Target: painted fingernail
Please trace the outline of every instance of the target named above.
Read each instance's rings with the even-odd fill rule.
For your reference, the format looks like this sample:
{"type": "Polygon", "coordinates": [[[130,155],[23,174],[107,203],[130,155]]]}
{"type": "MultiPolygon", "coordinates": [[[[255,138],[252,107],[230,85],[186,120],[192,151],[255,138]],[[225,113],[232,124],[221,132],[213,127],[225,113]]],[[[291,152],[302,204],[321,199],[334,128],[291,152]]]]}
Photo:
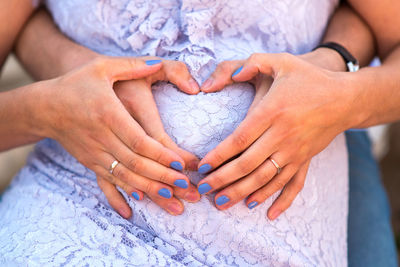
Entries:
{"type": "Polygon", "coordinates": [[[200,196],[198,192],[196,191],[192,190],[188,192],[184,195],[184,199],[190,202],[198,202],[196,201],[200,200],[200,196]]]}
{"type": "Polygon", "coordinates": [[[161,60],[149,60],[145,61],[146,65],[149,65],[150,66],[158,64],[162,62],[161,60]]]}
{"type": "Polygon", "coordinates": [[[188,184],[186,180],[182,179],[177,179],[179,180],[175,180],[174,185],[181,188],[185,189],[188,188],[188,184]]]}
{"type": "Polygon", "coordinates": [[[281,214],[281,211],[280,210],[276,210],[272,212],[271,217],[271,218],[269,219],[274,220],[281,214]]]}
{"type": "Polygon", "coordinates": [[[172,202],[167,205],[167,210],[171,212],[172,214],[176,215],[181,213],[181,207],[178,203],[172,202]]]}
{"type": "Polygon", "coordinates": [[[140,200],[140,197],[138,193],[137,192],[133,192],[132,195],[134,199],[139,200],[140,200]]]}
{"type": "Polygon", "coordinates": [[[158,193],[161,196],[168,199],[172,197],[172,195],[170,191],[170,190],[167,189],[167,188],[163,188],[159,190],[158,193]]]}
{"type": "Polygon", "coordinates": [[[211,78],[207,79],[202,85],[202,90],[206,90],[210,88],[211,87],[213,83],[213,79],[211,78]]]}
{"type": "Polygon", "coordinates": [[[212,167],[211,166],[211,165],[207,163],[202,165],[201,165],[198,170],[199,173],[204,174],[210,171],[212,167]]]}
{"type": "Polygon", "coordinates": [[[250,209],[252,209],[258,205],[258,202],[256,201],[254,201],[250,203],[249,202],[248,207],[250,209]]]}
{"type": "Polygon", "coordinates": [[[219,205],[223,205],[230,201],[229,197],[228,197],[224,195],[221,196],[216,199],[216,204],[219,205]]]}
{"type": "Polygon", "coordinates": [[[177,161],[174,161],[170,163],[170,167],[178,171],[182,171],[183,169],[183,167],[181,163],[177,161]]]}
{"type": "Polygon", "coordinates": [[[202,184],[198,186],[198,191],[200,194],[204,194],[210,191],[212,188],[209,184],[205,183],[202,184]]]}
{"type": "Polygon", "coordinates": [[[200,89],[198,84],[192,77],[189,81],[189,84],[193,92],[198,92],[200,89]]]}
{"type": "Polygon", "coordinates": [[[239,67],[233,74],[232,77],[233,77],[240,73],[243,68],[243,66],[239,67]]]}

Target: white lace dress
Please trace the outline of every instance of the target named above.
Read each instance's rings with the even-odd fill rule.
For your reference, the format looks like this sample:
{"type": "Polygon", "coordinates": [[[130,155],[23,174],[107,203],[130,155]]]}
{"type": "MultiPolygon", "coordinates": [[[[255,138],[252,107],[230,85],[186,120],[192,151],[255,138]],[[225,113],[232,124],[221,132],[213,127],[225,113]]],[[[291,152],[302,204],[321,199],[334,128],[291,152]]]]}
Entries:
{"type": "MultiPolygon", "coordinates": [[[[275,221],[266,220],[266,212],[276,195],[260,206],[250,211],[242,202],[227,211],[218,211],[207,196],[195,204],[186,203],[184,215],[172,217],[147,199],[139,202],[125,196],[133,210],[133,217],[129,220],[124,219],[111,209],[96,183],[94,173],[82,166],[55,141],[45,140],[39,143],[24,167],[4,194],[0,203],[0,265],[101,266],[226,266],[347,266],[347,247],[346,242],[348,194],[347,156],[344,136],[340,135],[322,152],[312,160],[305,186],[289,210],[275,221]]],[[[164,0],[160,1],[140,0],[48,0],[47,4],[57,24],[72,39],[100,53],[123,56],[152,55],[185,61],[200,84],[222,60],[245,58],[254,52],[282,52],[301,53],[309,51],[319,42],[330,15],[337,4],[337,0],[256,0],[252,1],[232,0],[164,0]]],[[[166,130],[180,146],[202,157],[233,131],[244,117],[254,95],[253,88],[247,84],[236,84],[218,93],[188,96],[167,83],[159,83],[154,88],[154,93],[166,130]]],[[[194,180],[201,178],[197,173],[190,173],[194,180]]]]}

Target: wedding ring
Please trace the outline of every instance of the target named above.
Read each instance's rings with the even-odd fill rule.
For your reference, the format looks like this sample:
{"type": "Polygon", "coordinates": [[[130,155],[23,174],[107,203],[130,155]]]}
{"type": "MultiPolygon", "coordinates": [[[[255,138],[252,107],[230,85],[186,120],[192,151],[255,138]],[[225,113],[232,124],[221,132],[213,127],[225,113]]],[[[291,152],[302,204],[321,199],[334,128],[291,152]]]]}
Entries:
{"type": "Polygon", "coordinates": [[[278,163],[277,165],[277,162],[271,158],[269,159],[277,169],[277,174],[279,174],[280,173],[282,169],[279,165],[278,163]]]}
{"type": "Polygon", "coordinates": [[[115,160],[114,160],[109,169],[110,174],[113,174],[113,172],[116,167],[119,163],[119,161],[115,160]]]}

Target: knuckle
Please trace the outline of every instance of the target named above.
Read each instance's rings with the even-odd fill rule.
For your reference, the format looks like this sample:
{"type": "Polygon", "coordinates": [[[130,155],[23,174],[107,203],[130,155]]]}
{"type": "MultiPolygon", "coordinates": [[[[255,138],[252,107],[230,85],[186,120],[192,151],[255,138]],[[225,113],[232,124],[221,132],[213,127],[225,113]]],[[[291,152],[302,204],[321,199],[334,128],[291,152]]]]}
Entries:
{"type": "Polygon", "coordinates": [[[239,172],[242,174],[246,174],[250,173],[253,169],[253,164],[251,160],[245,157],[239,159],[237,164],[238,166],[239,172]]]}
{"type": "Polygon", "coordinates": [[[279,190],[285,187],[286,183],[284,180],[280,179],[276,179],[274,182],[274,188],[275,186],[276,190],[279,190]]]}
{"type": "Polygon", "coordinates": [[[130,144],[130,148],[134,151],[139,151],[141,148],[144,141],[144,137],[140,136],[136,135],[138,136],[135,136],[131,139],[130,144]]]}
{"type": "Polygon", "coordinates": [[[170,180],[171,176],[168,174],[170,173],[164,172],[159,176],[159,181],[163,183],[168,184],[171,179],[170,180]]]}
{"type": "Polygon", "coordinates": [[[234,135],[232,140],[233,146],[237,147],[242,150],[242,149],[246,148],[249,142],[249,138],[248,135],[242,132],[240,132],[235,135],[234,135]]]}
{"type": "Polygon", "coordinates": [[[144,192],[147,194],[152,194],[152,193],[154,190],[154,185],[152,181],[148,180],[145,183],[144,188],[144,192]]]}
{"type": "Polygon", "coordinates": [[[132,171],[136,173],[137,172],[138,172],[142,169],[143,165],[143,161],[137,157],[132,157],[134,158],[129,159],[127,163],[128,165],[127,167],[132,171]]]}
{"type": "Polygon", "coordinates": [[[223,177],[221,175],[217,174],[218,175],[214,175],[212,178],[214,186],[213,187],[213,188],[216,187],[220,187],[225,185],[225,181],[223,177]]]}

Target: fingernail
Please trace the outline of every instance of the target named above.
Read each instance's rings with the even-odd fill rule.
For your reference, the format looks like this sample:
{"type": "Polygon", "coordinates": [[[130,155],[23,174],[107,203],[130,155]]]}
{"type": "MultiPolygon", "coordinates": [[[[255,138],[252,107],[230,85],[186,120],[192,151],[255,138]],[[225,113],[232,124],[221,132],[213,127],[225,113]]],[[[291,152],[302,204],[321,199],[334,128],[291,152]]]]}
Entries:
{"type": "Polygon", "coordinates": [[[138,193],[137,192],[133,192],[132,195],[134,198],[134,199],[139,200],[140,200],[140,197],[138,193]]]}
{"type": "Polygon", "coordinates": [[[188,192],[184,195],[184,199],[190,202],[197,202],[200,198],[200,196],[198,192],[193,190],[192,190],[188,192]]]}
{"type": "Polygon", "coordinates": [[[275,220],[281,213],[281,211],[279,210],[274,210],[276,211],[272,212],[271,216],[271,220],[275,220]]]}
{"type": "Polygon", "coordinates": [[[200,194],[204,194],[210,191],[212,188],[209,184],[205,183],[202,184],[198,186],[198,191],[200,194]]]}
{"type": "Polygon", "coordinates": [[[173,161],[172,163],[171,161],[170,167],[178,171],[182,171],[183,169],[183,167],[181,163],[177,161],[173,161]]]}
{"type": "Polygon", "coordinates": [[[163,188],[159,190],[158,193],[161,196],[168,199],[172,197],[172,195],[170,191],[170,190],[167,189],[167,188],[163,188]]]}
{"type": "Polygon", "coordinates": [[[185,189],[188,188],[188,184],[186,180],[182,179],[177,179],[176,181],[175,179],[174,185],[181,188],[185,189]]]}
{"type": "Polygon", "coordinates": [[[249,202],[248,207],[250,209],[252,209],[258,205],[258,202],[256,201],[254,201],[250,203],[249,202]]]}
{"type": "Polygon", "coordinates": [[[211,168],[212,168],[210,164],[206,163],[206,164],[201,165],[198,170],[199,173],[204,174],[211,170],[211,168]]]}
{"type": "Polygon", "coordinates": [[[167,205],[167,210],[171,212],[172,214],[176,215],[181,213],[181,207],[178,203],[172,202],[167,205]]]}
{"type": "Polygon", "coordinates": [[[223,205],[230,201],[229,197],[228,197],[224,195],[221,196],[216,199],[216,204],[219,205],[223,205]]]}
{"type": "Polygon", "coordinates": [[[233,74],[232,77],[233,77],[240,73],[243,68],[243,66],[239,67],[233,74]]]}
{"type": "Polygon", "coordinates": [[[149,65],[150,66],[158,64],[162,62],[161,60],[149,60],[145,61],[146,65],[149,65]]]}
{"type": "Polygon", "coordinates": [[[200,89],[198,84],[192,77],[189,81],[189,84],[193,92],[198,92],[200,89]]]}
{"type": "Polygon", "coordinates": [[[202,85],[202,90],[206,90],[210,88],[211,87],[213,83],[213,79],[211,78],[207,79],[202,85]]]}

